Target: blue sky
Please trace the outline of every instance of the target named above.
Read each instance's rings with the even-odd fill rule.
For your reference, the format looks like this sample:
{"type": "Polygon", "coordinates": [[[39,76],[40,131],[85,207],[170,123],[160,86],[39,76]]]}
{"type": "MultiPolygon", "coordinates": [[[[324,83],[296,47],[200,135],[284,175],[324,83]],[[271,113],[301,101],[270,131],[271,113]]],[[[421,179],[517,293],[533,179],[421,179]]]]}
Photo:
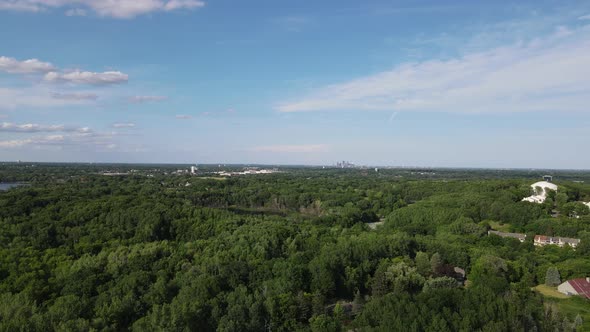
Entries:
{"type": "Polygon", "coordinates": [[[565,168],[589,168],[590,116],[590,2],[580,1],[360,1],[89,0],[0,0],[0,160],[110,162],[231,163],[305,164],[328,165],[345,159],[359,164],[413,166],[565,168]]]}

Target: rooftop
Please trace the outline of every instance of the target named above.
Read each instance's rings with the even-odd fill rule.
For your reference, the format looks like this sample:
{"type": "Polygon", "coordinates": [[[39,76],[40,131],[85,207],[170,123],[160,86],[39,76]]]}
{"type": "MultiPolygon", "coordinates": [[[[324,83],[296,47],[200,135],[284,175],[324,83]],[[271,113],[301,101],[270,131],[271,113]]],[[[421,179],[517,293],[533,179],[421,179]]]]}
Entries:
{"type": "Polygon", "coordinates": [[[567,281],[576,291],[578,294],[587,298],[590,299],[590,281],[586,278],[577,278],[579,279],[574,279],[567,281]]]}

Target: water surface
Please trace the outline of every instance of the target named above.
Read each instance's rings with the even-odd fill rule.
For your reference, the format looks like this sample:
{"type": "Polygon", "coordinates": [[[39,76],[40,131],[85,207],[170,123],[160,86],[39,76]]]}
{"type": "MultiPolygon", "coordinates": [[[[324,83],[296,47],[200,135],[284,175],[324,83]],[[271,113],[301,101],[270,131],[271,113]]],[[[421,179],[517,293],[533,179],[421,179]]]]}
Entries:
{"type": "Polygon", "coordinates": [[[0,183],[0,191],[5,191],[10,189],[16,187],[24,185],[23,183],[13,183],[7,182],[5,183],[0,183]]]}

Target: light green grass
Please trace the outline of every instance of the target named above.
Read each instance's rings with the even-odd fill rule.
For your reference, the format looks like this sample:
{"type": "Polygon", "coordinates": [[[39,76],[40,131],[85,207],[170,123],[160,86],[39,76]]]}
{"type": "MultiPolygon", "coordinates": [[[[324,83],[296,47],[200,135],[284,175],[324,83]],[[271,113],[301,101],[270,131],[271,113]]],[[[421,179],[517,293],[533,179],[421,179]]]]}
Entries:
{"type": "Polygon", "coordinates": [[[501,224],[500,222],[494,221],[490,221],[489,224],[492,228],[494,230],[496,230],[502,232],[510,232],[510,224],[501,224]]]}
{"type": "Polygon", "coordinates": [[[562,293],[558,292],[556,288],[552,287],[543,284],[535,287],[533,288],[537,291],[546,297],[549,297],[561,299],[566,299],[569,297],[568,296],[562,293]]]}

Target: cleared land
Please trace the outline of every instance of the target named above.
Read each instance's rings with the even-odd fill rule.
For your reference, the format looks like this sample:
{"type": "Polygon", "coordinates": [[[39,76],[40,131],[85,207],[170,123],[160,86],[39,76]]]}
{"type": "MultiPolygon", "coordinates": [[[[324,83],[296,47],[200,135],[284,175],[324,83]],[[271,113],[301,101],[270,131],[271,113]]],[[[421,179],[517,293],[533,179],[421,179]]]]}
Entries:
{"type": "Polygon", "coordinates": [[[561,299],[566,299],[570,297],[560,292],[554,287],[551,287],[543,284],[535,287],[533,288],[536,290],[546,297],[551,297],[561,299]]]}
{"type": "Polygon", "coordinates": [[[578,314],[583,318],[583,324],[579,330],[580,331],[590,331],[590,301],[579,296],[568,296],[558,292],[556,288],[544,285],[540,285],[533,288],[546,298],[546,305],[568,317],[569,320],[573,322],[575,318],[578,314]]]}

